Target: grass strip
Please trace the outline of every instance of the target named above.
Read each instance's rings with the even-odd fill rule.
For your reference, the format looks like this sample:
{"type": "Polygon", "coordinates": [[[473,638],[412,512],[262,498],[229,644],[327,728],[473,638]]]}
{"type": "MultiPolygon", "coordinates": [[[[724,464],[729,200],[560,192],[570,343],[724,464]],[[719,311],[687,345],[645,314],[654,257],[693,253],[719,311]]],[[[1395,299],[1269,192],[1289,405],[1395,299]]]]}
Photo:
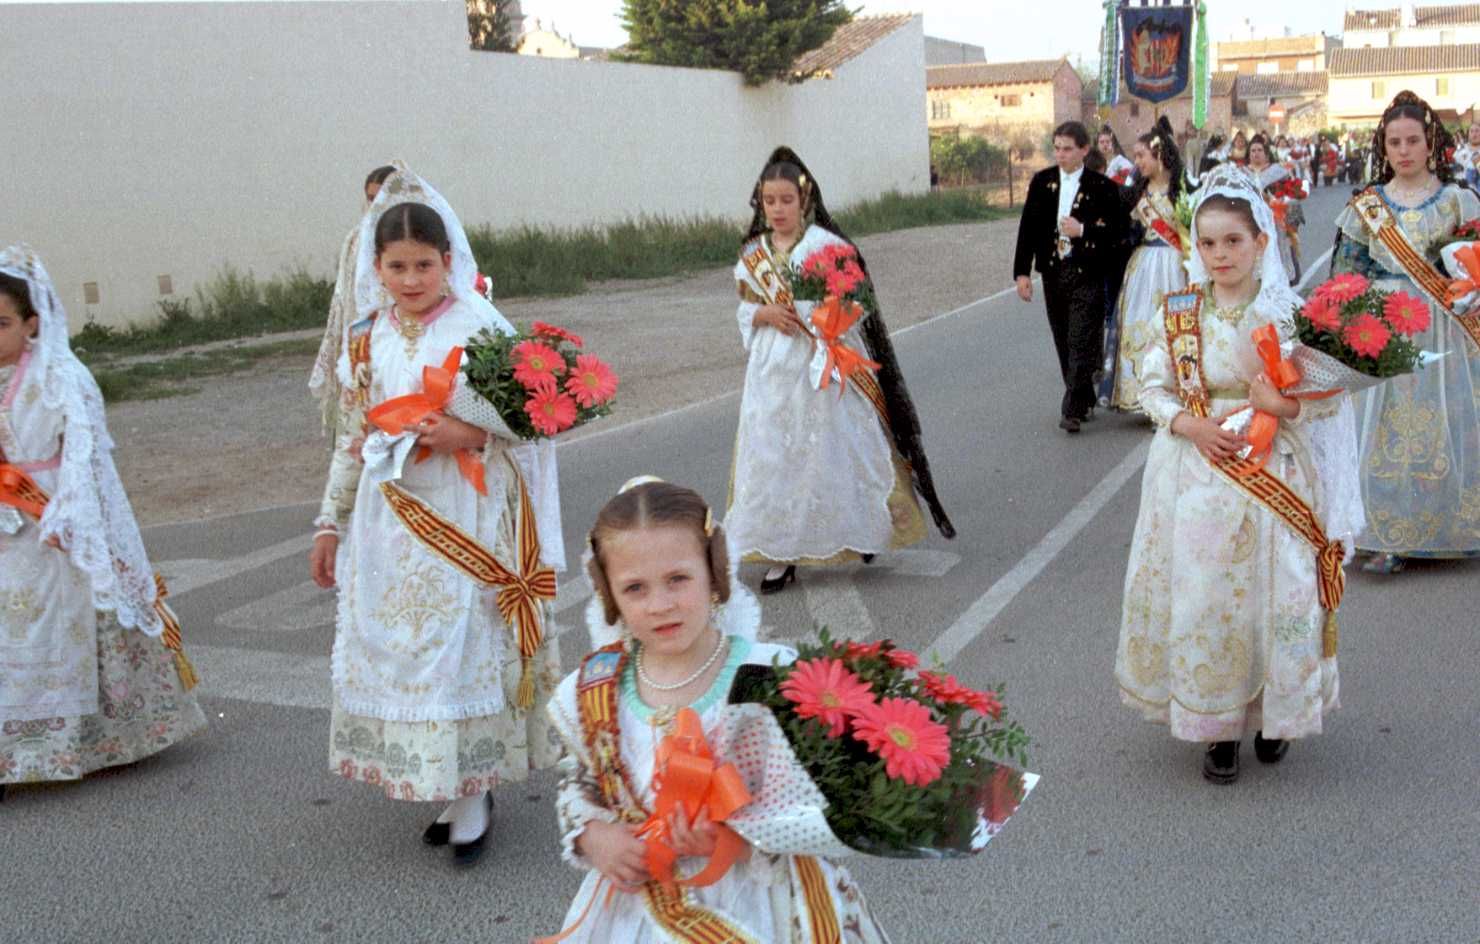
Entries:
{"type": "Polygon", "coordinates": [[[187,383],[192,380],[248,370],[263,360],[280,356],[312,354],[318,350],[319,338],[308,338],[242,346],[225,347],[205,352],[179,354],[155,360],[112,366],[105,360],[92,363],[91,369],[107,404],[127,400],[151,400],[195,393],[200,389],[187,383]]]}

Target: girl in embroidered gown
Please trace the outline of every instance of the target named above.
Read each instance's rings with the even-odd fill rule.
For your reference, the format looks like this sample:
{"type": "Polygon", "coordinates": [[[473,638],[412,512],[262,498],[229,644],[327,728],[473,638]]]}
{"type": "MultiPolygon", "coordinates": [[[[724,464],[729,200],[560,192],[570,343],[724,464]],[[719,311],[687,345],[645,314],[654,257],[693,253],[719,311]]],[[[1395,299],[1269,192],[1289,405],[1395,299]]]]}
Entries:
{"type": "Polygon", "coordinates": [[[1311,507],[1329,539],[1342,540],[1362,527],[1354,474],[1355,434],[1345,397],[1303,402],[1284,397],[1265,379],[1250,336],[1257,327],[1274,324],[1286,342],[1294,331],[1288,315],[1299,300],[1290,290],[1273,243],[1274,219],[1248,172],[1229,165],[1213,171],[1201,190],[1192,231],[1195,250],[1189,292],[1171,295],[1163,304],[1199,321],[1175,357],[1165,336],[1152,345],[1143,361],[1141,404],[1157,425],[1145,469],[1140,508],[1128,564],[1115,672],[1123,701],[1182,740],[1208,743],[1203,775],[1224,784],[1238,777],[1239,741],[1254,730],[1256,755],[1265,763],[1278,762],[1293,739],[1320,733],[1324,714],[1338,706],[1337,666],[1319,593],[1317,554],[1283,519],[1233,484],[1214,464],[1229,461],[1248,443],[1219,426],[1216,418],[1248,403],[1279,418],[1279,430],[1265,468],[1311,507]]]}
{"type": "MultiPolygon", "coordinates": [[[[512,570],[520,569],[526,529],[525,482],[510,454],[511,443],[449,415],[435,414],[398,439],[367,426],[366,411],[388,399],[422,392],[425,369],[442,367],[450,352],[481,330],[513,331],[491,304],[474,291],[474,262],[465,234],[450,206],[423,180],[404,171],[387,178],[362,226],[354,298],[364,319],[351,326],[338,369],[346,406],[309,564],[316,583],[340,588],[333,669],[330,768],[342,776],[375,786],[395,800],[451,803],[423,834],[429,845],[452,844],[455,862],[466,865],[480,856],[492,807],[491,790],[503,780],[523,781],[531,769],[552,765],[558,750],[541,708],[557,678],[558,656],[547,632],[534,655],[524,659],[513,627],[501,617],[492,590],[438,551],[450,534],[512,570]],[[459,455],[470,454],[484,481],[481,492],[459,455]],[[412,444],[430,451],[424,462],[406,458],[412,444]],[[428,526],[412,533],[408,507],[428,526]]],[[[550,625],[549,600],[533,599],[536,629],[550,625]]]]}
{"type": "Polygon", "coordinates": [[[398,163],[377,167],[367,175],[363,185],[364,202],[360,220],[349,232],[342,243],[324,336],[309,381],[310,391],[319,402],[325,431],[337,438],[340,412],[340,398],[344,392],[337,378],[337,366],[345,339],[345,331],[349,324],[359,320],[355,310],[355,273],[358,256],[359,237],[364,216],[387,178],[401,168],[398,163]]]}
{"type": "Polygon", "coordinates": [[[0,250],[0,652],[0,795],[6,784],[76,779],[101,768],[131,763],[162,750],[205,728],[205,718],[193,693],[194,675],[180,648],[179,627],[166,607],[113,461],[101,394],[88,370],[70,352],[67,319],[41,260],[25,246],[0,250]]]}
{"type": "Polygon", "coordinates": [[[866,562],[879,552],[923,541],[927,530],[916,495],[925,501],[941,533],[949,538],[956,534],[936,494],[921,438],[919,422],[880,312],[870,311],[844,335],[844,344],[880,365],[876,375],[850,380],[843,396],[833,386],[818,390],[826,353],[810,333],[813,302],[791,299],[790,273],[814,253],[828,247],[854,247],[835,225],[823,202],[820,186],[790,148],[773,151],[750,198],[754,216],[735,270],[740,296],[738,317],[741,340],[749,354],[732,471],[731,501],[725,525],[744,560],[773,563],[761,585],[762,592],[774,592],[795,578],[795,563],[822,564],[861,558],[866,562]]]}
{"type": "Polygon", "coordinates": [[[1410,92],[1402,92],[1386,110],[1373,142],[1378,181],[1356,197],[1338,218],[1338,233],[1332,261],[1332,273],[1354,272],[1372,280],[1378,288],[1404,291],[1429,301],[1431,326],[1413,339],[1419,348],[1445,355],[1431,366],[1363,391],[1358,407],[1361,418],[1361,484],[1369,525],[1358,540],[1358,550],[1372,555],[1362,569],[1379,573],[1396,573],[1408,558],[1470,558],[1480,556],[1480,341],[1469,336],[1458,320],[1418,283],[1386,245],[1371,236],[1357,207],[1364,199],[1376,202],[1375,209],[1394,220],[1409,245],[1431,266],[1458,225],[1480,217],[1480,200],[1472,190],[1451,181],[1451,167],[1439,157],[1448,146],[1448,135],[1427,104],[1410,92]]]}
{"type": "Polygon", "coordinates": [[[1138,170],[1136,164],[1126,156],[1113,129],[1108,124],[1101,127],[1096,140],[1096,148],[1105,161],[1105,168],[1099,172],[1112,179],[1118,186],[1130,185],[1132,174],[1138,170]]]}
{"type": "Polygon", "coordinates": [[[1142,358],[1162,330],[1156,315],[1161,297],[1168,292],[1180,290],[1186,286],[1184,259],[1175,224],[1175,205],[1184,188],[1184,167],[1169,124],[1164,115],[1152,131],[1139,137],[1132,150],[1139,176],[1130,194],[1132,234],[1139,238],[1128,263],[1107,345],[1107,354],[1102,404],[1121,411],[1139,411],[1139,382],[1137,378],[1142,358]]]}
{"type": "MultiPolygon", "coordinates": [[[[771,856],[746,843],[734,864],[715,884],[667,891],[649,875],[637,829],[653,810],[655,753],[680,707],[696,711],[718,764],[726,762],[739,706],[727,706],[728,693],[739,666],[783,664],[796,658],[792,649],[755,640],[761,613],[754,597],[735,581],[726,540],[702,498],[691,490],[646,477],[631,482],[601,511],[591,533],[588,568],[597,593],[587,610],[593,642],[599,646],[558,688],[549,712],[564,744],[557,810],[565,860],[588,874],[565,919],[573,942],[640,944],[717,941],[739,944],[861,944],[887,941],[846,870],[819,856],[771,856]]],[[[675,875],[692,875],[715,850],[717,830],[702,809],[691,823],[681,809],[669,821],[673,849],[681,855],[675,875]]]]}
{"type": "MultiPolygon", "coordinates": [[[[1266,195],[1269,189],[1290,177],[1289,170],[1281,164],[1272,162],[1271,147],[1264,134],[1256,134],[1249,141],[1247,166],[1266,195]]],[[[1293,286],[1298,282],[1300,274],[1298,243],[1292,240],[1289,230],[1284,226],[1278,226],[1278,246],[1283,264],[1293,286]]],[[[1299,206],[1297,202],[1285,212],[1297,214],[1297,219],[1286,219],[1292,225],[1298,223],[1299,206]]]]}

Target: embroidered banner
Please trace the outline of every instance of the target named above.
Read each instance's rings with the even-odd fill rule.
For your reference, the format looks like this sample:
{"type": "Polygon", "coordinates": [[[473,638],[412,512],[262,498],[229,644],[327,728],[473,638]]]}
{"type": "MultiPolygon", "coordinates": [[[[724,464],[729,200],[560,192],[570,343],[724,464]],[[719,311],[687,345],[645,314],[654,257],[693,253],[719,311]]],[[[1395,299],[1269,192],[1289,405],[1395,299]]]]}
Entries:
{"type": "Polygon", "coordinates": [[[1123,46],[1122,60],[1125,80],[1130,94],[1152,102],[1161,102],[1179,95],[1187,86],[1190,74],[1189,57],[1193,11],[1192,7],[1126,7],[1120,11],[1123,46]]]}

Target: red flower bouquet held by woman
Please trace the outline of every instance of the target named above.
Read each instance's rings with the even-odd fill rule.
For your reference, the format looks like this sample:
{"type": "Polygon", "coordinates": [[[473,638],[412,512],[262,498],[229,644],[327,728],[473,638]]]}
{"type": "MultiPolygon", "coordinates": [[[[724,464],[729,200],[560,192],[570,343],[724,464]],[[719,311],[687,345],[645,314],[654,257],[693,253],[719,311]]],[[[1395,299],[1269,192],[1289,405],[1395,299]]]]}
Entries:
{"type": "Polygon", "coordinates": [[[993,757],[1024,759],[1028,736],[1016,722],[1006,723],[999,694],[967,688],[950,675],[917,669],[919,657],[886,641],[867,644],[832,639],[824,629],[816,643],[799,645],[798,659],[788,666],[742,666],[729,696],[737,711],[762,707],[769,711],[751,712],[735,741],[748,745],[747,756],[766,757],[764,778],[752,774],[752,801],[727,822],[758,849],[773,854],[862,852],[880,857],[941,858],[974,854],[986,846],[1034,787],[1039,777],[999,762],[993,757]],[[786,824],[768,821],[768,809],[787,810],[786,824]],[[810,808],[810,815],[796,816],[798,808],[810,808]]]}
{"type": "Polygon", "coordinates": [[[791,281],[794,297],[798,300],[819,302],[810,315],[815,338],[821,342],[808,368],[814,389],[824,390],[835,380],[839,386],[839,397],[845,392],[848,380],[861,374],[876,372],[881,366],[845,343],[847,332],[877,308],[871,285],[858,261],[856,250],[850,245],[833,244],[809,255],[794,272],[791,281]]]}

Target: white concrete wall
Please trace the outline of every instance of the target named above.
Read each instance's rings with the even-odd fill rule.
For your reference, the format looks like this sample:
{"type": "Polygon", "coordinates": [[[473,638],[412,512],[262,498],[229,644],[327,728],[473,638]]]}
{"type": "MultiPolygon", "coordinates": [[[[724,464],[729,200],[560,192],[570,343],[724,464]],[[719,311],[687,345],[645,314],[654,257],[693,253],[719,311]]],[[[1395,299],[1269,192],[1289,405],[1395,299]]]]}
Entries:
{"type": "Polygon", "coordinates": [[[646,214],[747,216],[750,186],[772,146],[789,143],[808,161],[835,207],[891,189],[928,190],[923,28],[919,17],[837,71],[834,79],[747,89],[733,73],[472,52],[468,49],[464,5],[436,0],[352,0],[346,2],[0,5],[0,165],[9,173],[0,193],[0,244],[25,239],[43,254],[77,328],[88,314],[107,324],[154,315],[158,275],[169,274],[179,298],[227,264],[268,276],[299,262],[328,275],[340,241],[358,214],[360,183],[368,169],[399,156],[439,187],[467,223],[580,225],[646,214]],[[84,307],[82,284],[97,281],[101,304],[84,307]]]}

